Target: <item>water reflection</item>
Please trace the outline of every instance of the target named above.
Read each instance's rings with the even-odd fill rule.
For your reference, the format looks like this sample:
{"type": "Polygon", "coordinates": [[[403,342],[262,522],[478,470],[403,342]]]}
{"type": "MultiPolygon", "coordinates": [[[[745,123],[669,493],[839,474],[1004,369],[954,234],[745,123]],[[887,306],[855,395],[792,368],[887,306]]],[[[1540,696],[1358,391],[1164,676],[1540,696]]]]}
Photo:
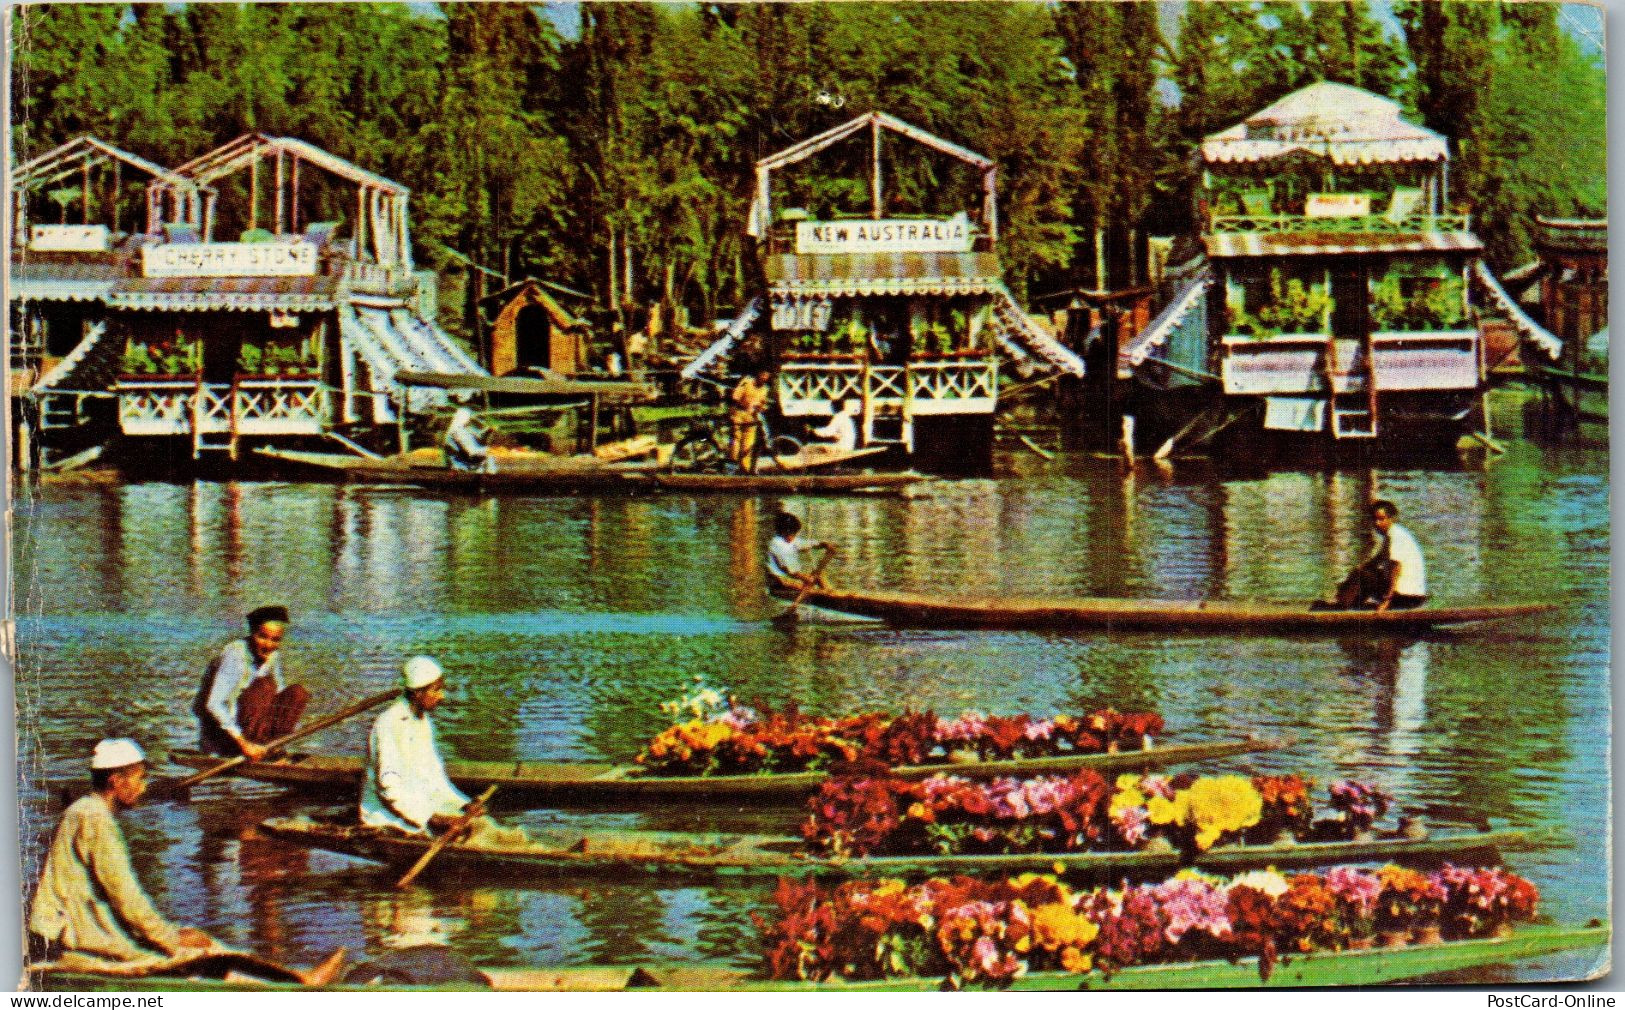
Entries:
{"type": "MultiPolygon", "coordinates": [[[[1234,476],[1184,467],[1125,479],[1109,461],[1021,461],[996,480],[945,481],[907,498],[786,499],[816,538],[842,549],[830,574],[840,584],[933,592],[1299,599],[1324,595],[1369,548],[1363,504],[1375,494],[1395,501],[1428,556],[1430,589],[1437,600],[1516,599],[1553,591],[1565,606],[1548,620],[1401,642],[927,632],[809,623],[786,635],[765,622],[778,607],[762,595],[761,557],[778,500],[713,498],[482,498],[382,488],[258,483],[41,488],[18,518],[20,767],[29,770],[24,853],[36,854],[55,818],[36,778],[82,778],[82,756],[99,736],[133,734],[159,752],[195,742],[187,705],[204,665],[254,605],[280,599],[296,614],[285,656],[292,678],[319,685],[319,708],[383,689],[407,654],[434,653],[453,675],[440,738],[451,755],[481,759],[628,760],[663,721],[657,707],[699,675],[748,699],[836,714],[869,708],[1057,712],[1112,706],[1161,710],[1176,741],[1255,732],[1294,738],[1288,750],[1215,764],[1215,770],[1303,771],[1320,782],[1370,777],[1437,823],[1491,821],[1559,830],[1560,844],[1518,859],[1562,922],[1606,915],[1608,604],[1607,464],[1602,454],[1518,446],[1484,473],[1395,470],[1234,476]]],[[[203,787],[195,804],[135,810],[127,828],[139,871],[165,911],[267,955],[308,964],[336,945],[373,950],[432,918],[475,963],[497,965],[753,958],[750,912],[768,906],[766,886],[686,887],[451,878],[400,897],[377,868],[261,838],[252,826],[270,814],[308,811],[309,803],[237,782],[203,787]]],[[[526,826],[791,831],[798,811],[670,810],[523,813],[526,826]]],[[[312,741],[312,749],[360,754],[367,731],[363,718],[312,741]]]]}

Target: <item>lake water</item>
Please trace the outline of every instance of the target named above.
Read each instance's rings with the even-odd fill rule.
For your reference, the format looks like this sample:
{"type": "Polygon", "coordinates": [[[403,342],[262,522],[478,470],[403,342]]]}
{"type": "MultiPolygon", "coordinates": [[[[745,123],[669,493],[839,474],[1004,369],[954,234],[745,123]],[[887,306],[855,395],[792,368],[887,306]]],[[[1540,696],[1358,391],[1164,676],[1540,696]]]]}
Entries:
{"type": "MultiPolygon", "coordinates": [[[[32,878],[57,810],[40,781],[79,778],[91,743],[105,735],[132,735],[159,752],[196,744],[189,704],[203,668],[251,607],[280,600],[295,614],[283,661],[324,711],[391,685],[401,659],[418,652],[438,656],[450,672],[450,699],[439,715],[442,749],[464,759],[628,759],[667,722],[658,706],[700,676],[741,696],[831,714],[878,708],[1050,713],[1108,706],[1161,711],[1173,742],[1256,733],[1292,736],[1288,749],[1218,765],[1234,771],[1302,771],[1323,785],[1344,776],[1374,780],[1435,827],[1481,822],[1544,831],[1543,847],[1508,859],[1541,887],[1544,911],[1566,925],[1607,917],[1610,707],[1608,458],[1602,445],[1552,449],[1515,441],[1506,455],[1453,470],[1390,469],[1236,476],[1205,466],[1121,477],[1114,463],[1085,456],[1000,455],[992,479],[942,481],[911,497],[787,499],[817,537],[842,549],[832,575],[841,584],[921,590],[1175,598],[1308,598],[1324,595],[1368,546],[1360,505],[1372,493],[1394,500],[1427,554],[1431,596],[1442,601],[1550,600],[1561,608],[1539,619],[1402,642],[902,631],[806,623],[791,634],[771,628],[759,560],[776,500],[720,497],[479,499],[393,489],[294,483],[142,483],[23,491],[16,526],[24,877],[32,878]]],[[[769,910],[768,886],[569,882],[512,888],[499,880],[444,879],[399,895],[379,867],[256,837],[257,821],[312,805],[253,783],[217,781],[199,789],[190,805],[150,803],[125,818],[138,871],[166,914],[277,960],[309,964],[340,943],[357,952],[432,930],[482,966],[531,966],[677,960],[758,964],[753,913],[769,910]]],[[[535,811],[504,815],[527,826],[790,830],[796,811],[668,810],[626,813],[535,811]]],[[[1582,974],[1586,960],[1550,959],[1479,980],[1582,974]]],[[[317,737],[320,750],[363,752],[367,718],[317,737]]]]}

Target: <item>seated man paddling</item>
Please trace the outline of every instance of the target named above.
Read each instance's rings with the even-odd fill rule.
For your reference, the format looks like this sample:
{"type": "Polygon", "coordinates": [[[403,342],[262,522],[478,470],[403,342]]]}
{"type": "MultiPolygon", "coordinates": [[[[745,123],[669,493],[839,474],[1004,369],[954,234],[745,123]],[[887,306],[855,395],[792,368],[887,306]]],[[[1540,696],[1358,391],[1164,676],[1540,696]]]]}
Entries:
{"type": "MultiPolygon", "coordinates": [[[[64,814],[49,847],[28,920],[28,959],[33,969],[49,962],[68,969],[113,972],[230,952],[198,929],[174,926],[157,912],[131,868],[128,849],[114,814],[138,805],[147,788],[145,755],[133,739],[104,739],[95,746],[90,762],[92,792],[71,804],[64,814]]],[[[342,949],[316,970],[292,973],[307,985],[328,985],[342,967],[342,949]]]]}
{"type": "Polygon", "coordinates": [[[275,605],[257,608],[247,615],[248,636],[230,642],[210,665],[192,705],[201,727],[200,748],[210,754],[232,757],[241,754],[256,762],[266,755],[264,744],[294,731],[309,699],[309,692],[301,685],[283,686],[279,650],[290,618],[286,607],[275,605]]]}
{"type": "Polygon", "coordinates": [[[1377,500],[1370,505],[1370,515],[1376,531],[1374,551],[1339,585],[1335,602],[1330,608],[1320,605],[1313,609],[1369,609],[1377,611],[1416,609],[1426,603],[1425,567],[1420,547],[1412,534],[1397,522],[1397,508],[1392,502],[1377,500]]]}
{"type": "MultiPolygon", "coordinates": [[[[800,519],[788,512],[782,511],[774,516],[774,537],[769,546],[766,568],[769,595],[793,598],[809,585],[819,588],[828,588],[821,572],[804,570],[797,541],[802,528],[800,519]]],[[[833,547],[825,542],[816,545],[833,554],[833,547]]]]}
{"type": "Polygon", "coordinates": [[[416,656],[404,663],[401,674],[402,695],[379,715],[369,736],[367,768],[360,800],[360,821],[366,826],[397,829],[410,834],[440,833],[448,829],[466,812],[483,819],[483,808],[458,790],[450,781],[437,747],[431,714],[445,699],[445,676],[440,664],[428,656],[416,656]]]}

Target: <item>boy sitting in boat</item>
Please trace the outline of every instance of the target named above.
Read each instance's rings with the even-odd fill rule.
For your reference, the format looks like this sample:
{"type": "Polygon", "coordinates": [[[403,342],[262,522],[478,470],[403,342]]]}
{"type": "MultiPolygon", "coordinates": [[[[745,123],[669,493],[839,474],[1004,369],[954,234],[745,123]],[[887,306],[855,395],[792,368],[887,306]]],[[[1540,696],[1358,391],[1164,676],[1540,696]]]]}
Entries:
{"type": "Polygon", "coordinates": [[[468,813],[483,821],[484,809],[458,790],[450,781],[437,747],[431,713],[442,704],[445,696],[445,675],[439,663],[428,656],[416,656],[404,663],[401,674],[402,695],[379,715],[369,737],[367,766],[360,802],[360,821],[366,826],[395,829],[410,834],[441,833],[468,813]]]}
{"type": "Polygon", "coordinates": [[[1331,606],[1317,605],[1314,609],[1371,609],[1377,611],[1416,609],[1426,602],[1425,568],[1420,547],[1412,534],[1397,522],[1397,507],[1390,501],[1378,500],[1370,505],[1370,515],[1376,531],[1376,544],[1370,555],[1339,585],[1335,601],[1331,606]]]}
{"type": "Polygon", "coordinates": [[[200,724],[200,749],[209,754],[232,757],[242,754],[255,761],[265,756],[264,744],[292,732],[309,701],[309,692],[301,685],[283,686],[279,650],[290,618],[285,607],[275,605],[256,608],[247,615],[248,636],[230,642],[210,665],[192,705],[200,724]]]}
{"type": "Polygon", "coordinates": [[[465,406],[457,408],[443,438],[443,444],[448,464],[455,470],[494,474],[496,468],[488,449],[481,439],[479,433],[479,425],[473,412],[465,406]]]}
{"type": "Polygon", "coordinates": [[[856,416],[861,409],[861,402],[853,397],[835,403],[835,411],[828,424],[813,430],[812,434],[823,441],[805,446],[801,453],[810,460],[814,457],[835,455],[844,456],[856,450],[858,437],[856,416]]]}
{"type": "MultiPolygon", "coordinates": [[[[766,567],[769,594],[794,598],[808,584],[821,588],[828,588],[821,574],[804,570],[797,541],[802,527],[801,520],[789,512],[782,511],[774,516],[774,537],[769,546],[766,567]]],[[[825,542],[814,546],[833,552],[833,547],[825,542]]]]}

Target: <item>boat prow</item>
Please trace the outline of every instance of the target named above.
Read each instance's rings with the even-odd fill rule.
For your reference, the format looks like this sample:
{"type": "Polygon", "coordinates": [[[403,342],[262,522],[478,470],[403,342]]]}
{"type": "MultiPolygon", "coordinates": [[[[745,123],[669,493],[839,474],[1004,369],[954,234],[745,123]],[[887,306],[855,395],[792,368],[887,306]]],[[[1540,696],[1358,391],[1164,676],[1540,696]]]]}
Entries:
{"type": "Polygon", "coordinates": [[[1058,598],[920,594],[870,590],[854,591],[831,587],[808,591],[803,602],[827,610],[881,620],[898,627],[1081,632],[1152,631],[1188,633],[1257,634],[1413,634],[1435,628],[1528,617],[1557,609],[1554,603],[1525,603],[1436,606],[1390,611],[1317,609],[1308,603],[1216,600],[1183,601],[1104,598],[1058,598]]]}

